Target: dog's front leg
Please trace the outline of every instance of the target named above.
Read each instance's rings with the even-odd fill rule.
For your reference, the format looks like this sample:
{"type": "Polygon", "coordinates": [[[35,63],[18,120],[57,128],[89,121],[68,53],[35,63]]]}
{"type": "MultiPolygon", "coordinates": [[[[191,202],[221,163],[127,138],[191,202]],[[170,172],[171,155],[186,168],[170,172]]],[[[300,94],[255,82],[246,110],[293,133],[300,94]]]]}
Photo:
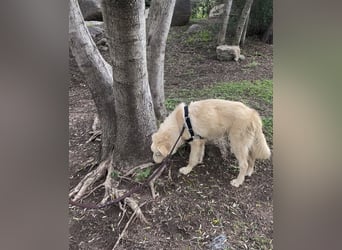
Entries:
{"type": "Polygon", "coordinates": [[[190,143],[191,149],[188,165],[179,169],[179,172],[185,175],[189,174],[196,165],[202,162],[204,154],[205,141],[204,140],[196,139],[190,143]]]}

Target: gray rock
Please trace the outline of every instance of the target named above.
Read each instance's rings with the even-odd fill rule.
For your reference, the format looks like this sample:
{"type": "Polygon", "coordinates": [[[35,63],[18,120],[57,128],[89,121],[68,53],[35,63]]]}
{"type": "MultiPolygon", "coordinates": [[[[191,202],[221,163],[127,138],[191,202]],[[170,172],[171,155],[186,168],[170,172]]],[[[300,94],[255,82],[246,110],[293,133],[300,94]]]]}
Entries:
{"type": "Polygon", "coordinates": [[[212,8],[209,13],[209,18],[212,18],[217,17],[223,14],[224,10],[224,4],[219,4],[221,5],[217,5],[212,8]]]}
{"type": "Polygon", "coordinates": [[[198,24],[194,24],[192,25],[187,29],[186,33],[191,34],[195,33],[200,31],[202,27],[198,24]]]}
{"type": "Polygon", "coordinates": [[[238,61],[240,58],[240,48],[237,46],[221,45],[216,48],[217,59],[221,61],[229,61],[235,59],[233,60],[238,61]]]}
{"type": "Polygon", "coordinates": [[[176,0],[176,2],[172,19],[171,26],[183,26],[187,24],[189,22],[191,14],[191,4],[190,0],[176,0]]]}
{"type": "Polygon", "coordinates": [[[209,249],[212,250],[222,250],[227,249],[229,248],[229,244],[228,244],[226,235],[225,234],[221,234],[213,239],[209,245],[209,249]]]}
{"type": "Polygon", "coordinates": [[[82,14],[83,14],[84,20],[89,21],[102,21],[103,19],[102,17],[101,0],[78,0],[82,14]]]}
{"type": "Polygon", "coordinates": [[[90,33],[93,39],[99,36],[103,36],[105,31],[104,30],[104,23],[99,21],[87,21],[85,22],[90,33]]]}

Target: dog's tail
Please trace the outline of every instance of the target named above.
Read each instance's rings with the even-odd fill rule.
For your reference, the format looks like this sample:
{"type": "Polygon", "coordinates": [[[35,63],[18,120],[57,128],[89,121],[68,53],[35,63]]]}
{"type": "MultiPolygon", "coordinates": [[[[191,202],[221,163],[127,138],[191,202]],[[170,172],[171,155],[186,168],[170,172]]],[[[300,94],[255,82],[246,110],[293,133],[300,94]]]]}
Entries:
{"type": "Polygon", "coordinates": [[[270,148],[269,148],[262,130],[262,123],[261,119],[259,115],[256,111],[254,111],[253,116],[253,120],[255,131],[255,137],[254,142],[251,149],[254,155],[257,159],[269,159],[271,155],[271,153],[270,148]]]}

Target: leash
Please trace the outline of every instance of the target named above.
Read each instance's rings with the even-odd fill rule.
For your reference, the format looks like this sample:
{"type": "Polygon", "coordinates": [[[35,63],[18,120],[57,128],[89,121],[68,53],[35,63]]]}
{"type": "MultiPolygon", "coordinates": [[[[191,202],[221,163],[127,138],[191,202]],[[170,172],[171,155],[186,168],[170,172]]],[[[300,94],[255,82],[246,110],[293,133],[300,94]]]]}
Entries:
{"type": "Polygon", "coordinates": [[[93,209],[100,209],[107,206],[117,203],[121,201],[134,193],[135,193],[141,190],[142,188],[147,186],[156,175],[160,173],[160,172],[164,167],[170,160],[173,152],[183,133],[185,129],[184,125],[176,141],[168,155],[167,155],[153,173],[148,178],[143,184],[134,186],[134,187],[121,196],[113,200],[107,202],[101,205],[90,203],[81,203],[70,200],[69,199],[69,204],[84,208],[93,209]]]}

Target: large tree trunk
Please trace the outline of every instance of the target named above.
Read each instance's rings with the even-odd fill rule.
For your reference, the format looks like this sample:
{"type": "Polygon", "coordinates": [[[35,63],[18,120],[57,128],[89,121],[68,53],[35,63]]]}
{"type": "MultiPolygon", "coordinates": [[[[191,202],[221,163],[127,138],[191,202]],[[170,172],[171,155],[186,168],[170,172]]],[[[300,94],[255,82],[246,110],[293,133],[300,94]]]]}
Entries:
{"type": "Polygon", "coordinates": [[[225,4],[223,16],[222,14],[222,26],[218,36],[218,45],[222,45],[225,44],[226,33],[229,20],[230,12],[231,12],[231,8],[233,0],[227,0],[225,4]]]}
{"type": "Polygon", "coordinates": [[[164,89],[164,66],[166,42],[170,27],[176,0],[170,0],[166,1],[162,0],[152,0],[147,23],[147,51],[148,73],[149,82],[156,116],[158,120],[163,120],[166,116],[164,89]]]}
{"type": "Polygon", "coordinates": [[[106,159],[111,156],[113,150],[115,134],[116,130],[114,113],[115,115],[114,98],[113,85],[112,68],[103,58],[98,50],[89,33],[82,16],[77,0],[70,0],[69,29],[69,35],[71,51],[75,58],[80,69],[85,76],[89,88],[97,108],[102,128],[102,146],[100,158],[101,161],[106,159]]]}
{"type": "Polygon", "coordinates": [[[239,19],[236,30],[235,36],[233,40],[233,45],[235,45],[239,46],[240,44],[241,39],[244,27],[245,27],[247,19],[249,15],[251,9],[252,3],[253,5],[253,0],[246,0],[245,4],[239,19]]]}
{"type": "Polygon", "coordinates": [[[147,162],[151,157],[150,147],[151,141],[151,135],[156,129],[156,122],[152,99],[148,82],[146,50],[145,16],[144,18],[145,0],[103,0],[104,18],[108,38],[113,69],[113,81],[115,106],[116,134],[114,142],[114,148],[113,163],[115,167],[125,171],[134,166],[147,162]]]}

